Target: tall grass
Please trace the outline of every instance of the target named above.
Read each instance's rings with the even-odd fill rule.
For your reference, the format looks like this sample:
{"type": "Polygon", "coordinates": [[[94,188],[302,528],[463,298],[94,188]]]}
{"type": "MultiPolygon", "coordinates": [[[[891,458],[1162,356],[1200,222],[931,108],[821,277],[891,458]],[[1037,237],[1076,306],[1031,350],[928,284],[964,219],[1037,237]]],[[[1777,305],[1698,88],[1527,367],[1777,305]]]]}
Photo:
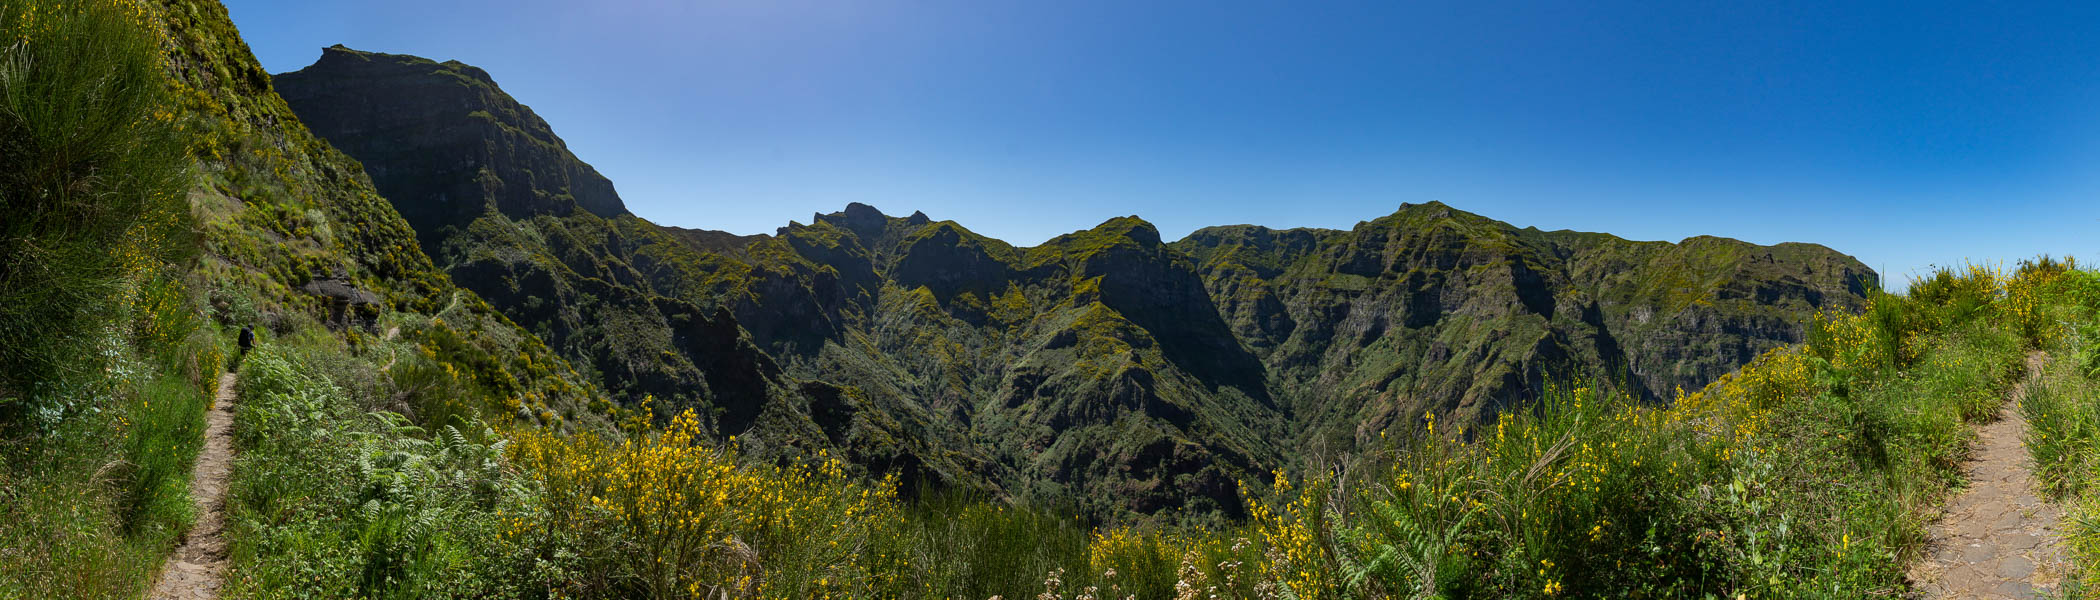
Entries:
{"type": "Polygon", "coordinates": [[[168,97],[159,37],[146,7],[136,2],[105,0],[0,2],[0,371],[0,563],[0,597],[136,598],[192,516],[187,492],[188,472],[201,443],[204,410],[226,353],[185,273],[195,244],[186,200],[183,136],[168,97]]]}
{"type": "Polygon", "coordinates": [[[2066,507],[2065,538],[2073,554],[2073,573],[2066,574],[2075,590],[2100,590],[2100,367],[2100,312],[2100,276],[2088,271],[2069,270],[2060,274],[2045,291],[2045,295],[2067,299],[2044,312],[2048,321],[2065,325],[2066,333],[2052,349],[2053,358],[2039,381],[2030,386],[2020,408],[2030,425],[2025,444],[2036,464],[2038,480],[2046,494],[2066,507]]]}
{"type": "Polygon", "coordinates": [[[16,422],[27,413],[65,409],[31,400],[97,375],[107,364],[92,341],[99,330],[112,324],[110,306],[121,304],[135,275],[157,263],[180,261],[194,229],[183,196],[186,154],[166,87],[157,31],[143,5],[128,1],[14,1],[0,7],[0,141],[0,196],[7,218],[0,220],[0,422],[16,422]]]}
{"type": "Polygon", "coordinates": [[[8,448],[6,468],[0,470],[0,557],[8,566],[0,571],[0,598],[136,598],[192,517],[187,494],[189,467],[199,447],[202,409],[209,400],[181,380],[170,377],[147,377],[123,383],[133,390],[101,404],[102,415],[66,419],[37,443],[8,448]]]}

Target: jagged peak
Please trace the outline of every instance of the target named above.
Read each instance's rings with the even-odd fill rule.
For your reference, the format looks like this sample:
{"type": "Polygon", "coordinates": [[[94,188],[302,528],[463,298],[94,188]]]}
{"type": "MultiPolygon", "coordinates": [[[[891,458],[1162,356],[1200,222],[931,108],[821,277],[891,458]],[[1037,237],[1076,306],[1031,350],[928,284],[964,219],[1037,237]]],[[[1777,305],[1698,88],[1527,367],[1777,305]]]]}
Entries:
{"type": "Polygon", "coordinates": [[[1028,250],[1031,264],[1042,264],[1046,262],[1086,258],[1116,249],[1137,250],[1141,252],[1149,252],[1164,248],[1156,228],[1151,224],[1134,215],[1112,218],[1092,228],[1058,236],[1028,250]]]}
{"type": "Polygon", "coordinates": [[[341,44],[335,44],[322,49],[322,54],[314,63],[295,72],[301,72],[311,70],[340,68],[372,62],[374,58],[373,53],[352,49],[341,44]]]}
{"type": "Polygon", "coordinates": [[[814,213],[812,222],[881,222],[889,218],[885,213],[873,206],[859,202],[849,202],[841,211],[830,213],[814,213]]]}
{"type": "Polygon", "coordinates": [[[843,211],[846,216],[853,218],[869,218],[874,217],[887,218],[887,215],[875,207],[870,205],[858,202],[849,202],[843,211]]]}
{"type": "Polygon", "coordinates": [[[1121,236],[1148,247],[1161,245],[1162,241],[1157,229],[1154,225],[1135,215],[1129,215],[1109,219],[1089,231],[1095,233],[1101,233],[1121,236]]]}
{"type": "Polygon", "coordinates": [[[893,219],[875,207],[859,202],[849,202],[842,211],[826,214],[819,213],[812,216],[812,224],[828,224],[852,233],[862,239],[864,243],[872,244],[883,237],[893,219]]]}
{"type": "Polygon", "coordinates": [[[953,220],[942,220],[944,221],[933,222],[921,227],[913,232],[909,239],[914,240],[933,237],[943,237],[974,236],[974,232],[971,232],[953,220]]]}

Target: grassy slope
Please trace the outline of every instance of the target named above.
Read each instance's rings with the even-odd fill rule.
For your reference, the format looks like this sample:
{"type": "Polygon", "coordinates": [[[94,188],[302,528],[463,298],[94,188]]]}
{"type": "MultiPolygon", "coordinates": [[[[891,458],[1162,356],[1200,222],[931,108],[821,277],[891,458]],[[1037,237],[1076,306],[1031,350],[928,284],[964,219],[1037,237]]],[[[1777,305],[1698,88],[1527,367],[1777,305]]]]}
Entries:
{"type": "Polygon", "coordinates": [[[352,311],[350,318],[368,326],[345,334],[355,344],[390,327],[429,350],[430,366],[451,362],[469,388],[443,405],[406,408],[451,413],[486,409],[472,402],[493,401],[510,411],[559,427],[572,420],[591,428],[603,423],[589,407],[603,396],[558,356],[471,293],[454,287],[420,250],[409,227],[371,187],[360,166],[310,134],[276,95],[218,2],[169,1],[158,9],[171,45],[168,57],[180,110],[194,125],[191,151],[201,181],[189,194],[204,233],[207,252],[197,269],[211,282],[214,306],[234,322],[285,332],[301,315],[328,316],[325,302],[298,289],[315,278],[337,276],[378,294],[384,302],[352,311]],[[387,327],[374,325],[384,313],[387,327]]]}
{"type": "Polygon", "coordinates": [[[2040,337],[2052,341],[2048,348],[2052,357],[2039,384],[2034,386],[2020,408],[2029,421],[2030,430],[2025,443],[2037,466],[2037,478],[2049,498],[2067,508],[2063,529],[2072,555],[2073,572],[2065,574],[2071,598],[2100,588],[2100,275],[2089,271],[2068,271],[2040,291],[2049,301],[2039,303],[2042,323],[2065,326],[2040,337]]]}
{"type": "Polygon", "coordinates": [[[296,289],[315,276],[340,276],[384,299],[348,316],[367,325],[338,335],[366,361],[395,363],[391,378],[409,393],[372,401],[437,424],[490,416],[601,430],[605,420],[585,408],[601,397],[559,358],[431,268],[401,220],[365,183],[361,168],[306,133],[281,103],[216,2],[34,1],[0,4],[0,30],[7,32],[7,118],[0,119],[8,232],[8,249],[9,266],[0,272],[0,326],[8,338],[0,371],[0,445],[9,458],[0,479],[0,545],[14,563],[0,578],[0,596],[134,597],[190,518],[186,486],[212,381],[229,362],[232,329],[253,324],[263,338],[309,328],[329,315],[320,302],[296,289]],[[399,326],[401,340],[384,355],[368,352],[381,331],[399,326]]]}
{"type": "Polygon", "coordinates": [[[1264,362],[1279,396],[1295,409],[1299,446],[1343,453],[1368,441],[1377,430],[1418,421],[1424,411],[1465,422],[1492,422],[1498,413],[1520,405],[1551,376],[1581,377],[1609,384],[1643,400],[1667,400],[1677,388],[1697,388],[1772,348],[1799,341],[1804,317],[1817,311],[1859,307],[1875,276],[1856,261],[1817,245],[1799,244],[1761,246],[1705,236],[1677,243],[1628,241],[1606,234],[1522,229],[1435,203],[1410,206],[1347,231],[1312,229],[1274,230],[1253,226],[1207,227],[1172,245],[1195,261],[1232,332],[1264,362]]]}
{"type": "Polygon", "coordinates": [[[190,518],[186,484],[190,464],[199,448],[208,391],[224,364],[225,346],[205,321],[197,281],[186,272],[195,255],[188,232],[195,225],[182,201],[184,128],[174,117],[148,9],[129,3],[0,3],[0,155],[0,330],[0,544],[0,597],[136,598],[190,518]]]}
{"type": "MultiPolygon", "coordinates": [[[[565,149],[546,124],[470,65],[336,48],[310,68],[277,77],[277,86],[318,132],[356,130],[363,135],[337,138],[344,150],[382,167],[376,182],[417,229],[441,269],[538,335],[612,394],[613,412],[651,407],[660,418],[691,407],[717,439],[737,434],[757,454],[806,457],[822,450],[848,454],[866,472],[901,474],[907,487],[955,486],[996,490],[988,459],[959,430],[936,428],[926,409],[876,387],[896,378],[886,372],[841,386],[786,376],[777,358],[804,361],[866,309],[873,296],[850,266],[866,250],[828,224],[804,228],[791,235],[736,240],[665,229],[624,213],[610,184],[565,149]],[[732,241],[740,247],[734,252],[698,251],[732,241]],[[837,268],[816,264],[803,255],[841,261],[837,268]],[[769,345],[771,355],[754,345],[754,335],[769,345]]],[[[885,365],[839,365],[839,371],[885,365]]]]}

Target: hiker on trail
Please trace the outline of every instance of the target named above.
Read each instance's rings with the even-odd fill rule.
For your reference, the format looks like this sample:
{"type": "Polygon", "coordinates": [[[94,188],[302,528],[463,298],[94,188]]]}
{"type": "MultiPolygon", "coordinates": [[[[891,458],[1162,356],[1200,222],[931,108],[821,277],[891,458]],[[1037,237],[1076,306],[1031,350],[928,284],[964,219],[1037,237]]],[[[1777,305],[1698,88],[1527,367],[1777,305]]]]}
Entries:
{"type": "Polygon", "coordinates": [[[238,337],[238,345],[241,355],[244,356],[254,346],[254,334],[252,326],[243,326],[238,337]]]}

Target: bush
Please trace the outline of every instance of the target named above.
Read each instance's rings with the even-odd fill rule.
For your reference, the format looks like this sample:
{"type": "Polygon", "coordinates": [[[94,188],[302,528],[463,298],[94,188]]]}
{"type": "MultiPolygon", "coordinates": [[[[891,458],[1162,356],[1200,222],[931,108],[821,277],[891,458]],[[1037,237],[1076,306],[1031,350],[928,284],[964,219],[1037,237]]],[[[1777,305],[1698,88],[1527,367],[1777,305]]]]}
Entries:
{"type": "Polygon", "coordinates": [[[492,512],[509,477],[502,468],[502,444],[486,443],[495,433],[447,428],[433,435],[390,412],[362,413],[341,388],[313,368],[330,358],[317,348],[299,349],[273,345],[255,353],[243,370],[236,429],[241,450],[228,507],[233,530],[234,589],[258,597],[354,596],[380,598],[485,597],[504,588],[483,574],[493,571],[486,563],[504,556],[490,545],[497,532],[492,512]]]}
{"type": "Polygon", "coordinates": [[[2030,426],[2024,443],[2035,462],[2037,479],[2047,495],[2067,508],[2063,531],[2073,556],[2074,572],[2066,574],[2070,589],[2100,589],[2100,368],[2100,327],[2100,276],[2084,271],[2067,270],[2057,275],[2047,293],[2070,300],[2068,308],[2056,314],[2063,321],[2079,323],[2054,340],[2053,359],[2047,366],[2043,377],[2030,385],[2020,407],[2030,426]]]}
{"type": "Polygon", "coordinates": [[[1922,284],[1917,297],[1878,295],[1865,313],[1822,315],[1802,347],[1778,350],[1665,407],[1645,406],[1578,385],[1550,389],[1539,404],[1467,433],[1441,430],[1433,420],[1421,431],[1387,432],[1388,446],[1297,482],[1278,477],[1278,495],[1251,508],[1264,550],[1262,575],[1271,589],[1227,588],[1224,597],[1531,597],[1624,595],[1640,597],[1862,597],[1902,592],[1906,565],[1918,555],[1931,505],[1957,482],[1975,421],[1994,419],[2034,331],[2021,321],[2051,300],[2044,294],[2019,307],[2004,289],[2050,289],[2033,272],[2008,278],[1985,268],[1964,273],[1944,272],[1922,284]]]}
{"type": "Polygon", "coordinates": [[[191,219],[183,197],[185,152],[168,96],[157,32],[144,6],[133,2],[89,1],[8,3],[0,13],[0,101],[0,196],[7,218],[0,221],[0,426],[18,421],[27,399],[94,375],[108,364],[91,343],[99,330],[112,325],[110,306],[122,304],[134,275],[190,253],[191,219]]]}
{"type": "Polygon", "coordinates": [[[183,135],[169,101],[158,28],[142,3],[113,0],[0,2],[0,371],[0,532],[0,549],[10,566],[0,570],[0,597],[137,598],[191,518],[187,476],[201,442],[204,410],[220,369],[221,345],[205,323],[185,273],[196,246],[187,202],[183,135]]]}

